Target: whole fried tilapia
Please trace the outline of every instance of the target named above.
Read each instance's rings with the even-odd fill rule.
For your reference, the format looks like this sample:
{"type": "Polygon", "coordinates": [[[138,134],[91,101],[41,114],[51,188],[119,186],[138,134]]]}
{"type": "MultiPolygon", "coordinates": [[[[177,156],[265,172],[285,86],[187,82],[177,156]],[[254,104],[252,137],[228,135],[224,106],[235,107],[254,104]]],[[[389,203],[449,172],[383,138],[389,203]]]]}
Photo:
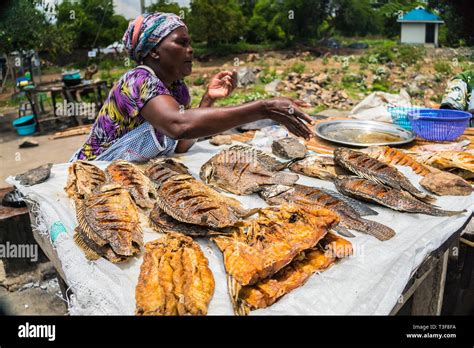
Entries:
{"type": "Polygon", "coordinates": [[[411,155],[424,164],[432,166],[442,170],[448,170],[458,175],[467,180],[474,180],[474,154],[468,152],[448,151],[440,151],[433,153],[423,153],[419,154],[415,153],[411,155]]]}
{"type": "MultiPolygon", "coordinates": [[[[345,228],[369,234],[380,240],[387,240],[393,237],[395,233],[392,229],[382,224],[369,220],[364,219],[349,205],[343,201],[332,196],[316,188],[297,184],[292,187],[288,187],[280,185],[266,188],[259,194],[268,204],[275,205],[285,204],[287,202],[307,207],[320,208],[325,208],[338,214],[340,218],[340,224],[345,228]]],[[[339,230],[336,226],[335,231],[339,230]]]]}
{"type": "Polygon", "coordinates": [[[176,174],[184,174],[191,175],[189,170],[183,163],[171,158],[161,158],[155,160],[151,162],[150,166],[145,170],[145,175],[150,179],[157,185],[159,186],[160,184],[176,174]]]}
{"type": "Polygon", "coordinates": [[[130,193],[132,197],[138,206],[145,209],[148,208],[153,208],[156,198],[156,192],[150,180],[143,172],[140,168],[129,162],[121,160],[115,160],[106,169],[106,175],[109,181],[119,184],[130,193]]]}
{"type": "Polygon", "coordinates": [[[298,256],[288,265],[271,277],[261,280],[253,285],[241,286],[232,276],[228,276],[228,281],[229,291],[233,302],[234,310],[237,315],[246,315],[251,310],[268,307],[290,292],[294,289],[303,285],[314,273],[323,271],[335,263],[337,259],[346,257],[352,254],[352,244],[348,241],[329,232],[320,241],[316,247],[303,252],[298,256]]]}
{"type": "Polygon", "coordinates": [[[68,169],[68,180],[65,189],[66,192],[70,198],[79,199],[83,199],[89,195],[107,180],[103,171],[91,163],[84,161],[75,161],[68,169]]]}
{"type": "Polygon", "coordinates": [[[463,213],[465,211],[448,211],[439,209],[429,204],[420,201],[403,191],[397,190],[387,186],[363,178],[346,176],[340,176],[333,181],[337,189],[342,193],[351,196],[355,198],[369,201],[377,203],[395,210],[413,213],[419,213],[436,216],[451,216],[463,213]]]}
{"type": "Polygon", "coordinates": [[[298,179],[298,175],[276,172],[271,169],[278,168],[277,161],[269,159],[269,155],[266,156],[260,151],[245,147],[239,146],[233,146],[228,149],[220,152],[207,161],[201,168],[200,173],[200,178],[209,186],[239,195],[245,195],[257,192],[267,185],[277,184],[290,185],[294,184],[298,179]]]}
{"type": "Polygon", "coordinates": [[[223,229],[212,229],[208,227],[197,225],[190,224],[179,221],[173,218],[169,215],[164,212],[157,203],[152,210],[149,217],[151,227],[160,233],[167,233],[176,232],[191,236],[201,237],[217,235],[222,234],[227,232],[223,229]]]}
{"type": "Polygon", "coordinates": [[[420,182],[421,186],[431,192],[440,195],[469,195],[472,191],[472,186],[465,180],[461,177],[451,173],[420,163],[408,154],[406,154],[400,150],[386,146],[381,146],[379,147],[372,147],[362,150],[370,156],[383,162],[388,164],[406,166],[410,167],[414,172],[424,177],[420,182]]]}
{"type": "Polygon", "coordinates": [[[138,210],[129,193],[118,184],[109,184],[102,186],[96,191],[82,201],[78,201],[78,205],[76,211],[77,218],[79,225],[74,236],[75,241],[84,251],[87,258],[94,260],[102,256],[113,262],[120,262],[125,261],[130,257],[140,252],[140,248],[144,242],[139,220],[138,210]]]}
{"type": "Polygon", "coordinates": [[[378,212],[372,209],[366,204],[360,201],[344,195],[337,191],[321,187],[318,188],[318,189],[344,202],[350,206],[361,216],[379,215],[378,214],[378,212]]]}
{"type": "Polygon", "coordinates": [[[337,164],[363,178],[365,178],[374,182],[386,185],[398,190],[405,190],[413,196],[419,199],[428,202],[436,200],[431,196],[416,189],[405,176],[394,167],[373,158],[362,152],[340,147],[334,150],[334,159],[337,164]]]}
{"type": "Polygon", "coordinates": [[[218,236],[213,239],[223,254],[226,271],[231,276],[241,285],[251,285],[274,274],[287,265],[300,253],[305,250],[314,247],[339,220],[337,214],[325,209],[315,209],[290,205],[286,205],[278,208],[270,208],[260,209],[258,217],[250,221],[243,221],[232,236],[218,236]]]}
{"type": "Polygon", "coordinates": [[[187,168],[183,165],[171,159],[155,161],[146,171],[147,175],[152,179],[156,186],[157,199],[157,203],[160,209],[173,218],[183,223],[192,224],[213,228],[222,228],[234,225],[241,218],[249,216],[255,213],[255,210],[247,210],[241,206],[240,202],[232,198],[223,195],[209,187],[189,174],[182,174],[182,172],[187,172],[187,168]]]}
{"type": "Polygon", "coordinates": [[[158,240],[148,242],[145,246],[145,253],[135,293],[137,315],[206,315],[208,307],[214,293],[215,284],[213,275],[208,265],[208,261],[198,244],[188,237],[178,233],[171,233],[158,240]]]}
{"type": "Polygon", "coordinates": [[[377,146],[375,147],[369,147],[361,151],[373,158],[383,162],[387,164],[395,165],[406,166],[410,167],[414,172],[420,175],[425,176],[431,173],[430,168],[420,163],[410,156],[406,154],[400,150],[395,148],[391,148],[387,146],[377,146]]]}

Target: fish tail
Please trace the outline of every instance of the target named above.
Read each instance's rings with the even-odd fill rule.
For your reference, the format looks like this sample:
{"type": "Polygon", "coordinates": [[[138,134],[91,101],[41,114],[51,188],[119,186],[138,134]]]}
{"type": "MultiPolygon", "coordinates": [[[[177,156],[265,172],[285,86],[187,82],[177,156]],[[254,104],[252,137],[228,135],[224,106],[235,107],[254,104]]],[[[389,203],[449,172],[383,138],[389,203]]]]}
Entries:
{"type": "Polygon", "coordinates": [[[351,228],[358,231],[371,235],[380,240],[383,241],[390,239],[395,236],[395,231],[389,227],[380,223],[365,219],[361,218],[356,220],[351,221],[351,228]]]}
{"type": "Polygon", "coordinates": [[[281,173],[276,173],[274,176],[274,183],[277,184],[289,186],[293,185],[297,180],[298,180],[299,176],[295,174],[281,173]]]}

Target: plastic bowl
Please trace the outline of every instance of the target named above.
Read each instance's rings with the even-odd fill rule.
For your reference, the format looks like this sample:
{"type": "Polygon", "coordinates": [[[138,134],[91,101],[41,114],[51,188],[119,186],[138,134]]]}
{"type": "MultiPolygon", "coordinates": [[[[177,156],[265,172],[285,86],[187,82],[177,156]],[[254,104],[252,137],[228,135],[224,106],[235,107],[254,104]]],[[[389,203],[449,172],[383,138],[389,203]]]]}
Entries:
{"type": "Polygon", "coordinates": [[[393,123],[405,129],[412,131],[412,127],[410,122],[408,118],[408,112],[413,111],[420,109],[419,107],[397,107],[389,106],[387,109],[391,116],[393,123]]]}
{"type": "Polygon", "coordinates": [[[434,141],[453,141],[463,134],[469,123],[470,118],[472,117],[470,113],[462,111],[443,109],[419,109],[408,112],[408,117],[414,133],[418,136],[427,140],[434,141]]]}
{"type": "Polygon", "coordinates": [[[30,135],[35,133],[37,124],[35,120],[33,115],[26,115],[17,119],[12,122],[13,127],[15,128],[18,134],[22,136],[26,135],[30,135]]]}

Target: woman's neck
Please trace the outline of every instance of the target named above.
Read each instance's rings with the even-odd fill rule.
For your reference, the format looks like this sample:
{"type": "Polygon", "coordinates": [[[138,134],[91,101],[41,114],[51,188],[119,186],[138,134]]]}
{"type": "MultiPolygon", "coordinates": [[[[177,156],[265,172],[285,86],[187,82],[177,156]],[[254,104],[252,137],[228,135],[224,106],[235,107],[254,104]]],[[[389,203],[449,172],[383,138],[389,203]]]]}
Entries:
{"type": "Polygon", "coordinates": [[[165,85],[168,89],[170,89],[174,81],[176,81],[176,78],[168,75],[170,74],[167,74],[158,66],[154,64],[147,64],[145,63],[143,64],[149,67],[154,71],[156,75],[165,85]]]}

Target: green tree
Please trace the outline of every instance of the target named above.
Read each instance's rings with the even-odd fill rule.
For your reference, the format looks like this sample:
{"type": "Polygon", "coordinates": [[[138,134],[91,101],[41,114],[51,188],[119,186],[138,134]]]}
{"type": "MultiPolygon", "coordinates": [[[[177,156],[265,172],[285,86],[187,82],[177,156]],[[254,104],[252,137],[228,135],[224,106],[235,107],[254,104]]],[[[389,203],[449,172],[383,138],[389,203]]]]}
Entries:
{"type": "Polygon", "coordinates": [[[395,37],[400,35],[400,23],[396,22],[399,16],[413,9],[418,6],[422,6],[424,5],[423,1],[413,0],[379,0],[378,2],[383,5],[378,10],[382,18],[383,22],[383,34],[390,37],[395,37]]]}
{"type": "Polygon", "coordinates": [[[7,53],[17,50],[27,50],[32,49],[41,50],[47,45],[50,38],[48,33],[52,26],[47,17],[47,9],[42,7],[42,2],[38,0],[20,0],[16,1],[12,1],[2,9],[0,17],[0,51],[7,53]]]}
{"type": "Polygon", "coordinates": [[[214,47],[221,43],[232,43],[238,41],[240,37],[245,35],[245,23],[243,14],[237,0],[195,0],[191,2],[191,14],[189,19],[190,31],[194,40],[207,42],[208,47],[214,47]]]}
{"type": "Polygon", "coordinates": [[[364,36],[368,34],[373,34],[380,33],[382,29],[382,18],[379,13],[372,7],[371,0],[336,0],[334,3],[334,15],[333,23],[337,30],[338,30],[343,34],[347,36],[352,36],[357,35],[364,36]]]}
{"type": "Polygon", "coordinates": [[[472,4],[472,1],[466,0],[430,0],[428,4],[429,8],[438,11],[440,16],[446,23],[440,27],[440,43],[453,46],[456,46],[462,43],[469,45],[474,45],[474,26],[472,23],[474,16],[472,4]]]}
{"type": "Polygon", "coordinates": [[[113,0],[80,0],[78,1],[64,0],[57,7],[57,25],[62,26],[64,30],[74,35],[74,47],[89,48],[108,45],[116,41],[120,41],[127,27],[128,22],[123,16],[115,14],[113,0]]]}

